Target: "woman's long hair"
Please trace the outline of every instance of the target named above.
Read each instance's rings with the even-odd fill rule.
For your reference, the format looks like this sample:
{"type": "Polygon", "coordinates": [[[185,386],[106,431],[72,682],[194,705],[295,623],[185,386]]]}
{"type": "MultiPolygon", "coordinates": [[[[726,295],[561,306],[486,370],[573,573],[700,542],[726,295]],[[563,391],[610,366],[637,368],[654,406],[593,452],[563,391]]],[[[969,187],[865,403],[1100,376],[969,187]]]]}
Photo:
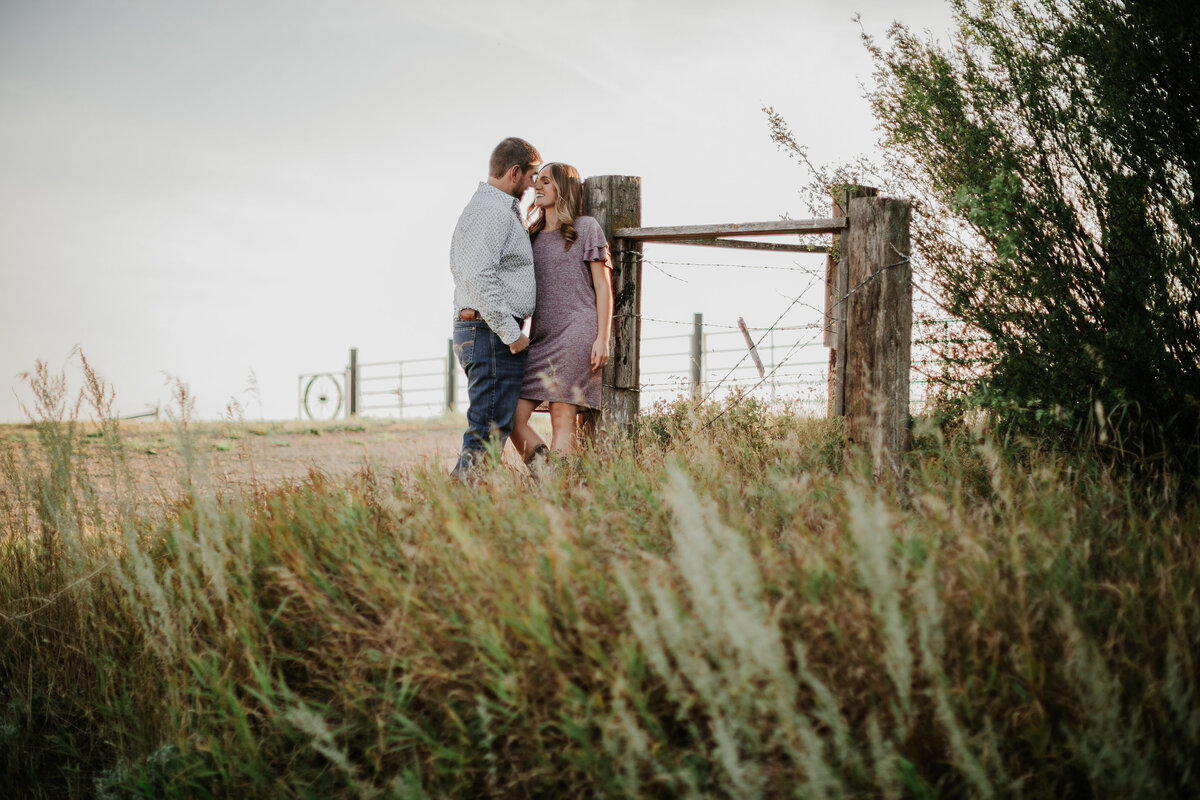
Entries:
{"type": "MultiPolygon", "coordinates": [[[[557,162],[552,162],[541,167],[537,176],[548,170],[551,180],[557,191],[557,198],[554,207],[544,211],[557,215],[564,240],[564,249],[570,249],[578,236],[573,221],[583,214],[583,187],[579,172],[572,166],[557,162]]],[[[533,204],[528,210],[529,230],[530,234],[535,236],[546,227],[546,220],[542,209],[533,204]]]]}

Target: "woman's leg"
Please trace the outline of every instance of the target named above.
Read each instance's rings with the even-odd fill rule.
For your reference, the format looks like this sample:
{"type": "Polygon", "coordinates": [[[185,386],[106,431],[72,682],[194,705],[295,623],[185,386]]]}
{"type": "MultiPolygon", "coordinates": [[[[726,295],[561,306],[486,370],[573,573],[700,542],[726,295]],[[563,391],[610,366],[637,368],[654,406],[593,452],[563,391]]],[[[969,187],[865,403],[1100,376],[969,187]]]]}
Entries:
{"type": "Polygon", "coordinates": [[[518,454],[525,461],[537,446],[545,444],[541,437],[534,431],[529,422],[531,415],[538,404],[537,401],[521,398],[518,403],[514,421],[514,426],[510,438],[518,454]]]}
{"type": "Polygon", "coordinates": [[[574,452],[577,429],[577,417],[579,410],[579,406],[568,403],[552,403],[550,405],[550,413],[552,428],[552,450],[562,454],[570,454],[574,452]]]}

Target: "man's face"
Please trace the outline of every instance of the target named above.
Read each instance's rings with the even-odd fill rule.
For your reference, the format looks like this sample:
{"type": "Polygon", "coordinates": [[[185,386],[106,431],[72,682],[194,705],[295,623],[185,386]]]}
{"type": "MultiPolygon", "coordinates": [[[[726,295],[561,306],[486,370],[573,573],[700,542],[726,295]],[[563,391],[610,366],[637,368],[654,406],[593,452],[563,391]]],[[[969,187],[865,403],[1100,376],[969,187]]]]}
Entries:
{"type": "MultiPolygon", "coordinates": [[[[533,163],[520,175],[511,191],[514,197],[520,199],[528,189],[533,186],[533,182],[541,165],[538,163],[533,163]]],[[[513,169],[518,170],[518,166],[513,169]]]]}

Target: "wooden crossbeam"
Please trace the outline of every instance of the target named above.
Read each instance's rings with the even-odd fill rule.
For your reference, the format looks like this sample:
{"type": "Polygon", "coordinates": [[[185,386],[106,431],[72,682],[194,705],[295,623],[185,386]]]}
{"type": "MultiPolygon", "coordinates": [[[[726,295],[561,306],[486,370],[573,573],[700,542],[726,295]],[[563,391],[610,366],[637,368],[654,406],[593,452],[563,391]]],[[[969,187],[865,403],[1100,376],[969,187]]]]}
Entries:
{"type": "Polygon", "coordinates": [[[781,252],[810,253],[829,253],[830,247],[823,245],[792,244],[717,238],[715,239],[679,239],[661,243],[676,245],[688,245],[781,252]]]}
{"type": "Polygon", "coordinates": [[[715,239],[732,236],[839,233],[847,226],[846,218],[824,218],[804,220],[780,220],[761,222],[643,228],[619,228],[614,231],[614,237],[644,241],[656,241],[665,242],[694,239],[715,239]]]}

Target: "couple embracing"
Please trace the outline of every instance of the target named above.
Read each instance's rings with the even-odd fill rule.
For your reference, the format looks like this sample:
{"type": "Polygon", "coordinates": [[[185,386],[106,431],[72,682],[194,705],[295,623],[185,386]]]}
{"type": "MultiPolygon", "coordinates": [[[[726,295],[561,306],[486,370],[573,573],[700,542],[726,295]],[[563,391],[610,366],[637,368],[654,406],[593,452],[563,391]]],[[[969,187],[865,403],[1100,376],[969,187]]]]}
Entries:
{"type": "Polygon", "coordinates": [[[567,455],[574,449],[578,412],[601,407],[601,369],[607,361],[612,317],[611,264],[603,231],[595,218],[583,216],[583,186],[577,169],[562,163],[542,164],[539,152],[523,139],[507,138],[491,154],[488,181],[481,183],[460,217],[451,242],[450,265],[454,281],[454,349],[468,379],[468,426],[453,476],[468,479],[481,464],[490,443],[499,450],[510,436],[519,455],[529,464],[554,452],[567,455]],[[545,403],[549,408],[553,434],[549,447],[529,424],[533,411],[545,403]],[[523,220],[518,201],[530,187],[535,191],[533,203],[523,220]],[[528,335],[522,326],[532,316],[528,335]]]}

